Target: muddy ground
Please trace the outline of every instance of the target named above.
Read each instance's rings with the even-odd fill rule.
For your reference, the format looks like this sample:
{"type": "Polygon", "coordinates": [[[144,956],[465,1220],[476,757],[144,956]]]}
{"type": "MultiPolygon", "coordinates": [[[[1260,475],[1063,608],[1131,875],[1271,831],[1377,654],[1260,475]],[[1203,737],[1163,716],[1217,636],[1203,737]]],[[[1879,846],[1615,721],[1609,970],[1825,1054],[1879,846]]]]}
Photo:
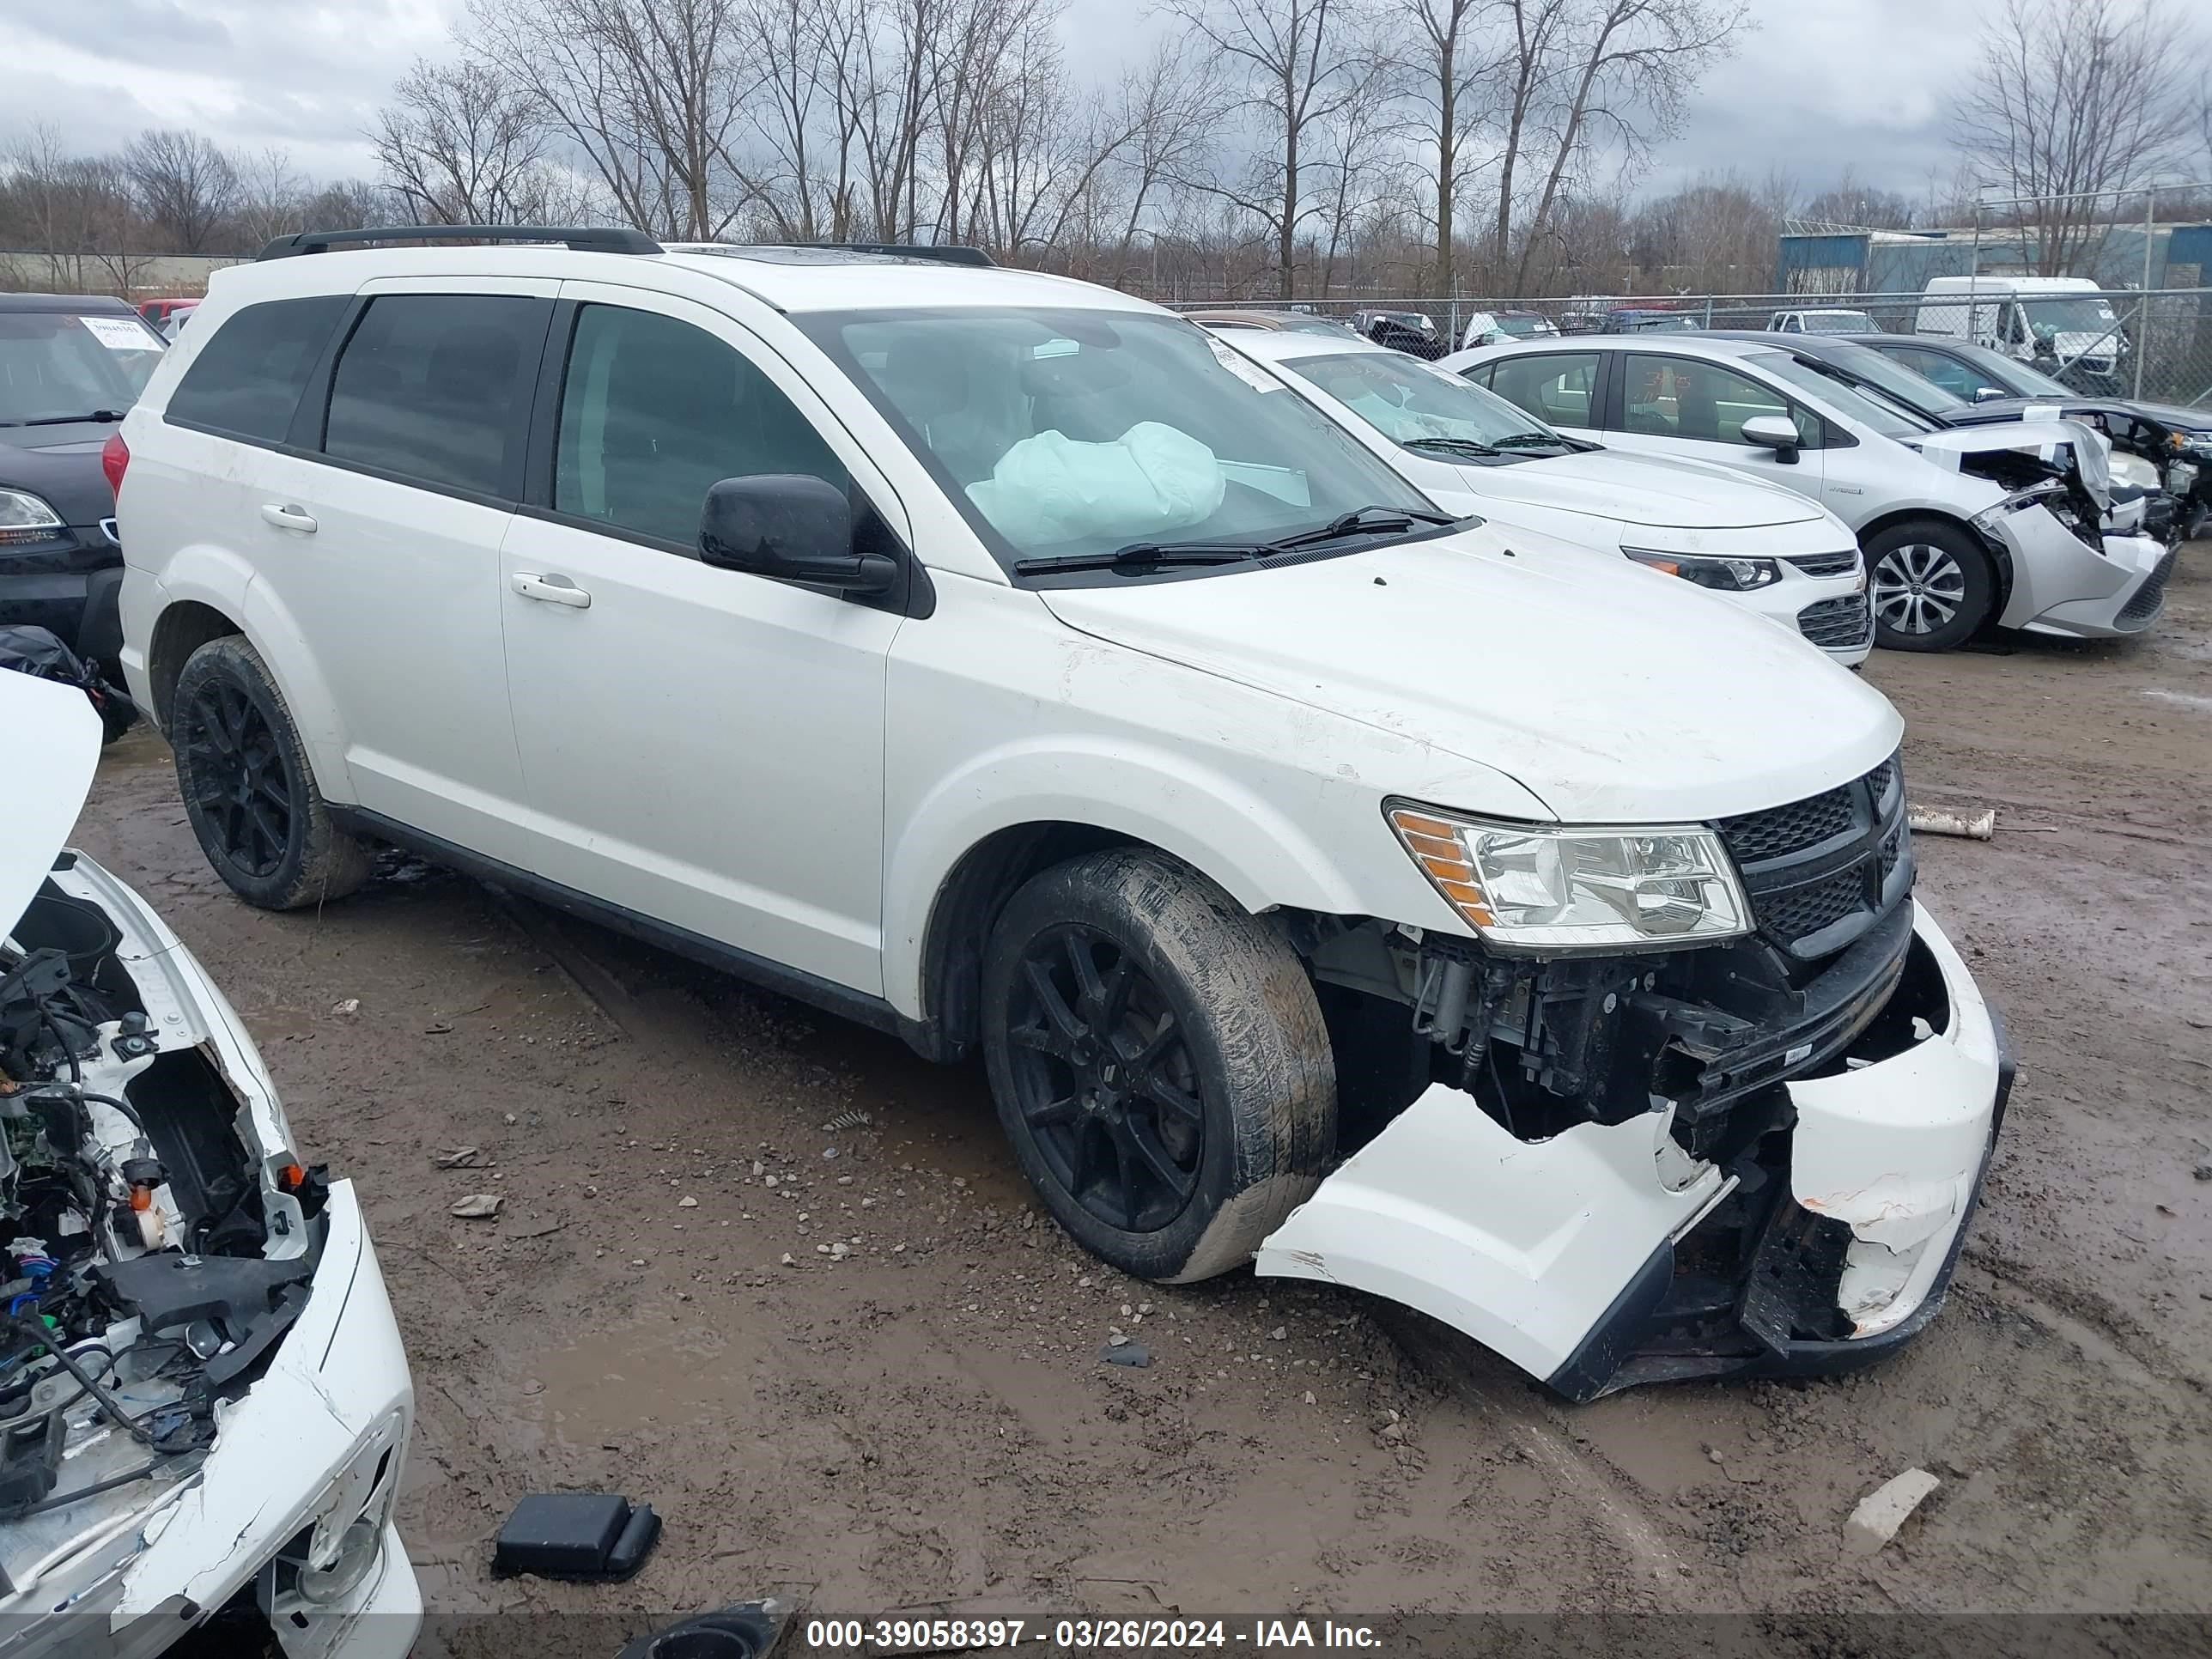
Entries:
{"type": "Polygon", "coordinates": [[[77,839],[151,897],[245,1013],[309,1149],[359,1184],[415,1367],[420,1415],[400,1522],[434,1610],[593,1609],[664,1616],[781,1587],[823,1615],[924,1608],[1372,1613],[1397,1610],[2212,1610],[2212,1182],[2192,1178],[2212,1149],[2212,544],[2189,550],[2164,621],[2140,642],[1875,659],[1868,672],[1907,715],[1907,780],[1918,800],[1998,807],[1995,842],[1921,841],[1922,889],[2007,1015],[2022,1070],[2008,1127],[1949,1308],[1913,1348],[1854,1381],[1652,1388],[1571,1409],[1501,1364],[1346,1292],[1239,1277],[1181,1290],[1128,1283],[1086,1257],[1036,1213],[995,1126],[980,1069],[934,1070],[897,1044],[447,875],[393,860],[373,889],[320,915],[269,915],[229,897],[200,859],[158,738],[136,734],[110,753],[77,839]],[[643,1576],[618,1588],[492,1581],[488,1542],[511,1504],[531,1490],[610,1486],[657,1505],[667,1534],[643,1576]],[[1898,1542],[1869,1563],[1840,1558],[1839,1528],[1862,1494],[1916,1463],[1945,1481],[1898,1542]],[[1146,1370],[1099,1363],[1117,1328],[1153,1350],[1146,1370]],[[448,1206],[477,1191],[505,1199],[495,1221],[455,1220],[448,1206]],[[487,1166],[445,1170],[433,1154],[467,1146],[487,1166]]]}

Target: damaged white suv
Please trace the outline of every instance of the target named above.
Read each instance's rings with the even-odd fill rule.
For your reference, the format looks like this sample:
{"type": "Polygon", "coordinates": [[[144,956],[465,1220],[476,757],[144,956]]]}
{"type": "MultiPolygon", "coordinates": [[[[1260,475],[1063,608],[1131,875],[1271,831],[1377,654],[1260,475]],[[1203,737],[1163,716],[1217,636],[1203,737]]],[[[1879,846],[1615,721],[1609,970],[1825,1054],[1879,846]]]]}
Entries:
{"type": "Polygon", "coordinates": [[[265,1070],[234,1012],[189,951],[129,887],[62,843],[82,803],[100,747],[100,720],[76,688],[0,672],[0,770],[12,783],[0,830],[0,1656],[143,1659],[200,1630],[225,1653],[281,1652],[293,1659],[403,1659],[421,1623],[417,1584],[391,1521],[414,1404],[405,1356],[352,1188],[303,1164],[265,1070]]]}
{"type": "Polygon", "coordinates": [[[1887,1351],[1934,1313],[1972,1212],[2010,1075],[1995,1021],[1952,946],[1914,901],[1894,709],[1802,642],[1654,570],[1443,512],[1267,369],[1158,307],[1090,285],[918,252],[656,245],[628,231],[519,231],[515,246],[333,251],[393,232],[304,235],[224,273],[111,446],[125,554],[125,671],[174,744],[185,803],[215,869],[257,904],[325,902],[363,880],[369,840],[404,845],[889,1030],[938,1060],[981,1050],[1014,1155],[1065,1228],[1123,1270],[1172,1281],[1242,1266],[1365,1289],[1434,1313],[1578,1399],[1650,1377],[1851,1365],[1887,1351]]]}

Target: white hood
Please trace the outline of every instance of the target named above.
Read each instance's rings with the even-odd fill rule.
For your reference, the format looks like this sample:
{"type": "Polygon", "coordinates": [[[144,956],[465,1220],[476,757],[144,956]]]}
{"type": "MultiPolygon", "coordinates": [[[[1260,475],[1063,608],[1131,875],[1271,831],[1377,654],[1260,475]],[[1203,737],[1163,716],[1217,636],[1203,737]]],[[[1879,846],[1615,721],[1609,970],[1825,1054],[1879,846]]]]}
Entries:
{"type": "Polygon", "coordinates": [[[1965,471],[1962,462],[1965,456],[2010,449],[2063,465],[2070,460],[2100,510],[2111,507],[2109,440],[2081,421],[2068,418],[2040,419],[1954,428],[1912,437],[1905,441],[1922,453],[1954,471],[1965,471]]]}
{"type": "MultiPolygon", "coordinates": [[[[1442,749],[1515,779],[1564,821],[1632,823],[1708,819],[1798,800],[1869,771],[1897,748],[1903,722],[1885,698],[1813,647],[1763,618],[1685,582],[1532,532],[1496,526],[1274,569],[1138,584],[1042,590],[1041,596],[1063,622],[1086,633],[1442,749]]],[[[1439,801],[1436,805],[1482,810],[1480,801],[1439,801]]]]}
{"type": "Polygon", "coordinates": [[[1724,468],[1692,460],[1662,459],[1605,449],[1492,466],[1459,467],[1471,490],[1486,499],[1580,513],[1630,524],[1698,529],[1751,528],[1819,522],[1826,516],[1820,507],[1794,491],[1750,481],[1724,468]]]}
{"type": "Polygon", "coordinates": [[[78,817],[94,777],[101,746],[102,722],[81,689],[0,670],[0,777],[8,781],[9,805],[0,814],[0,937],[12,930],[48,873],[78,817]]]}

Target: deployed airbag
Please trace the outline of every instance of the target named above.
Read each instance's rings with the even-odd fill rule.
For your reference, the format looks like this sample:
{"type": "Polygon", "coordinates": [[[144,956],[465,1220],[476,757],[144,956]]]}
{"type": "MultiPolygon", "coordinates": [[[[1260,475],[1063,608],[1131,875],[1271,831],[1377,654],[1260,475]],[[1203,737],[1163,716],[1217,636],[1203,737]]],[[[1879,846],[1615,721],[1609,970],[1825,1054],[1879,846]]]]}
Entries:
{"type": "Polygon", "coordinates": [[[1121,540],[1151,537],[1200,525],[1218,509],[1224,494],[1224,476],[1212,452],[1197,439],[1164,423],[1146,421],[1132,427],[1115,441],[1102,443],[1076,441],[1053,429],[1020,441],[999,459],[991,477],[968,486],[968,494],[994,528],[1018,546],[1036,547],[1092,537],[1121,540]]]}

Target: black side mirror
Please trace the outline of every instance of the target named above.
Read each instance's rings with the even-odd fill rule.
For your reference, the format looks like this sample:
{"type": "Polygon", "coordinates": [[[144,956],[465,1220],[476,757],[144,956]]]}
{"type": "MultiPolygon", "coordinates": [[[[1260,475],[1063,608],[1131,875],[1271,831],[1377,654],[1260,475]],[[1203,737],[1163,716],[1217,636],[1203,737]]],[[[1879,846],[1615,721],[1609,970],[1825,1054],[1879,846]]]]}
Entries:
{"type": "Polygon", "coordinates": [[[763,475],[720,480],[709,488],[698,533],[700,556],[706,563],[782,580],[857,594],[882,594],[896,585],[899,568],[890,557],[856,551],[854,515],[845,491],[820,478],[804,475],[763,475]]]}

